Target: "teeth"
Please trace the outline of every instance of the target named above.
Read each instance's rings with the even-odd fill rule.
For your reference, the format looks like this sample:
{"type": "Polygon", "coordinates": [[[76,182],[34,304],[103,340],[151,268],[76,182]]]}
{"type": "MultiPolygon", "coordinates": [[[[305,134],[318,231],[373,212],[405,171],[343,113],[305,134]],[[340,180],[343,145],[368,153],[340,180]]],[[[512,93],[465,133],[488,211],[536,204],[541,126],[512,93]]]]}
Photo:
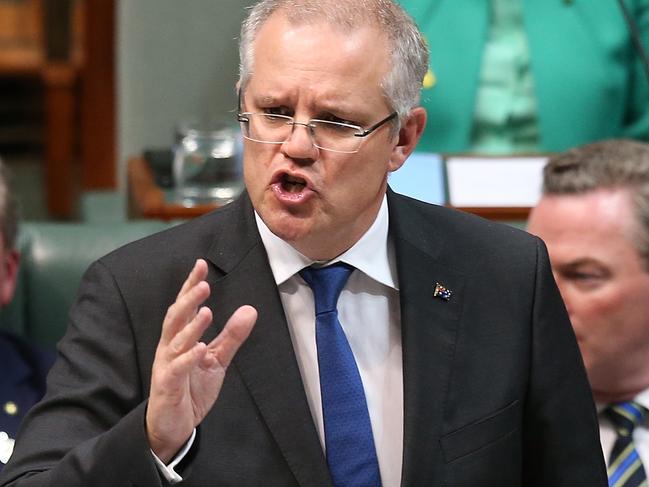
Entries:
{"type": "Polygon", "coordinates": [[[289,192],[296,193],[300,192],[306,185],[306,182],[301,178],[292,177],[288,175],[284,175],[282,182],[284,189],[289,192]]]}
{"type": "Polygon", "coordinates": [[[287,175],[284,178],[284,179],[287,183],[300,184],[305,185],[305,181],[304,180],[300,178],[297,178],[287,175]]]}

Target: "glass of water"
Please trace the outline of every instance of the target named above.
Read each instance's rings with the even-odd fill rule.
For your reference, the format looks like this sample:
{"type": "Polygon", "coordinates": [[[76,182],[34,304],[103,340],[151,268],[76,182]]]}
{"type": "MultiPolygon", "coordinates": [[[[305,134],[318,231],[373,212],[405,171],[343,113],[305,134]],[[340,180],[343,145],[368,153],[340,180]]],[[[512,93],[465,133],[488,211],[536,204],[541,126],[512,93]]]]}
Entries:
{"type": "Polygon", "coordinates": [[[225,204],[233,200],[243,190],[242,159],[242,144],[240,132],[236,125],[225,121],[206,122],[202,121],[188,121],[180,124],[177,130],[177,140],[174,151],[173,174],[177,198],[185,207],[208,203],[225,204]]]}

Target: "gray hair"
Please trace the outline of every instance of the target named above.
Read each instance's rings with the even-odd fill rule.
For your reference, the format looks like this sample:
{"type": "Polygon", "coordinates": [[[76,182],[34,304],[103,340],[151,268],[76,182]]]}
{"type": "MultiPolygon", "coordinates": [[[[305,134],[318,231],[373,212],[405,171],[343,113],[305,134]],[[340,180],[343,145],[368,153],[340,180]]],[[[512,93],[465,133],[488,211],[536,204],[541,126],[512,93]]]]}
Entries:
{"type": "Polygon", "coordinates": [[[313,22],[324,21],[346,32],[362,26],[376,26],[385,34],[390,46],[391,66],[382,83],[383,92],[389,104],[398,114],[401,121],[407,116],[412,108],[418,105],[422,82],[428,68],[428,49],[419,30],[414,22],[403,9],[391,0],[262,0],[250,9],[249,14],[242,24],[239,49],[240,57],[240,90],[244,89],[253,71],[254,41],[261,28],[273,13],[281,9],[290,23],[298,25],[313,22]]]}
{"type": "Polygon", "coordinates": [[[634,244],[645,263],[645,268],[649,271],[649,144],[625,139],[614,139],[577,147],[550,158],[544,169],[543,193],[549,195],[563,195],[580,194],[602,189],[627,189],[631,196],[636,222],[634,233],[631,237],[634,244]]]}

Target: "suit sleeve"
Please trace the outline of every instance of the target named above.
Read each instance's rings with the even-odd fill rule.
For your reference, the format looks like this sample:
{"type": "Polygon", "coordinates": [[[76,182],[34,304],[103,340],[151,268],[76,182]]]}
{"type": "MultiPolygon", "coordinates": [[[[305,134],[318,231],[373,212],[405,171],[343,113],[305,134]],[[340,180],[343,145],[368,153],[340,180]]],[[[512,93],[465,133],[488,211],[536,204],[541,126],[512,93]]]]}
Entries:
{"type": "Polygon", "coordinates": [[[594,487],[608,485],[599,439],[597,417],[585,371],[572,328],[552,275],[546,249],[541,241],[537,239],[537,271],[533,311],[533,345],[527,404],[524,415],[525,427],[523,461],[523,485],[543,487],[571,487],[575,486],[594,487]]]}
{"type": "Polygon", "coordinates": [[[0,485],[28,487],[62,486],[71,487],[107,487],[140,485],[159,486],[163,484],[149,449],[144,428],[146,394],[137,361],[136,348],[127,310],[113,276],[102,263],[98,261],[87,271],[82,282],[76,304],[72,308],[68,330],[59,347],[59,356],[49,376],[46,396],[28,415],[18,436],[13,456],[3,472],[0,485]]]}

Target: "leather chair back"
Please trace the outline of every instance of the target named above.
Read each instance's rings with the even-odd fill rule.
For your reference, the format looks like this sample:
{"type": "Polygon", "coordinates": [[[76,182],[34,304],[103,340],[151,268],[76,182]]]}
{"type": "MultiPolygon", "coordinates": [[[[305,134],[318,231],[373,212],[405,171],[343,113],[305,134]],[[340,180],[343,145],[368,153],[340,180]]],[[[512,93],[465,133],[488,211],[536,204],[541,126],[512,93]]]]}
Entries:
{"type": "Polygon", "coordinates": [[[53,345],[63,336],[67,325],[69,308],[74,301],[82,275],[91,262],[124,244],[168,227],[173,224],[151,220],[107,224],[75,223],[22,223],[18,246],[21,252],[21,261],[16,293],[11,304],[0,312],[0,328],[11,331],[43,345],[53,345]]]}

